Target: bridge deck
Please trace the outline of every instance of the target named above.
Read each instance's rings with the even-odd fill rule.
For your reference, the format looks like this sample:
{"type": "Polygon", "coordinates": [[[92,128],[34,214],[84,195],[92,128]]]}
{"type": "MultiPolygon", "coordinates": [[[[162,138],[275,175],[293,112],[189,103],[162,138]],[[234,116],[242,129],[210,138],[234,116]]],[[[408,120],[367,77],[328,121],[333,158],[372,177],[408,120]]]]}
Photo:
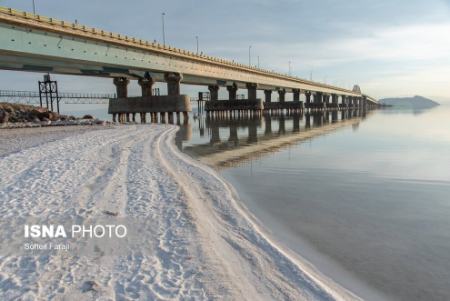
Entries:
{"type": "Polygon", "coordinates": [[[254,83],[258,85],[258,89],[270,89],[275,90],[281,88],[289,90],[299,89],[306,91],[361,97],[361,94],[347,89],[310,81],[241,64],[231,61],[195,53],[166,45],[151,42],[82,25],[6,8],[0,8],[0,68],[6,69],[86,75],[105,76],[113,77],[124,76],[135,78],[141,78],[148,70],[156,81],[164,81],[162,73],[169,72],[177,72],[183,74],[183,82],[190,84],[215,84],[221,86],[236,84],[240,88],[245,88],[246,83],[254,83]]]}

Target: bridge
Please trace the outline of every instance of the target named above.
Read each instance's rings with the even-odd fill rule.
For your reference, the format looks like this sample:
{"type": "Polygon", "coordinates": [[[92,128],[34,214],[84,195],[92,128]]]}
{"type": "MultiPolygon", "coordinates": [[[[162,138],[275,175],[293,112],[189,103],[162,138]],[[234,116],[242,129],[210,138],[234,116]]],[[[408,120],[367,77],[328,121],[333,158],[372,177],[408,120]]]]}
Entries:
{"type": "Polygon", "coordinates": [[[0,7],[0,69],[29,71],[76,75],[110,77],[116,87],[117,97],[109,99],[109,113],[113,114],[113,120],[118,115],[120,121],[126,121],[137,113],[141,113],[141,120],[145,122],[146,113],[150,113],[151,121],[164,120],[167,113],[169,120],[173,119],[173,113],[179,114],[183,112],[185,120],[191,107],[188,95],[180,95],[180,84],[209,86],[210,98],[205,107],[206,111],[216,114],[231,114],[231,112],[248,112],[260,114],[264,111],[283,110],[332,110],[362,108],[369,109],[376,107],[377,101],[361,92],[358,86],[351,90],[299,78],[189,51],[74,23],[7,8],[0,7]],[[142,89],[142,97],[128,97],[128,85],[130,80],[137,80],[142,89]],[[168,95],[152,95],[152,87],[155,82],[167,82],[168,95]],[[218,100],[219,88],[227,88],[229,99],[218,100]],[[239,89],[247,89],[247,99],[237,100],[236,96],[239,89]],[[293,102],[285,102],[287,92],[293,94],[293,102]],[[257,90],[264,90],[264,100],[257,98],[257,90]],[[272,102],[272,92],[278,93],[279,102],[272,102]]]}

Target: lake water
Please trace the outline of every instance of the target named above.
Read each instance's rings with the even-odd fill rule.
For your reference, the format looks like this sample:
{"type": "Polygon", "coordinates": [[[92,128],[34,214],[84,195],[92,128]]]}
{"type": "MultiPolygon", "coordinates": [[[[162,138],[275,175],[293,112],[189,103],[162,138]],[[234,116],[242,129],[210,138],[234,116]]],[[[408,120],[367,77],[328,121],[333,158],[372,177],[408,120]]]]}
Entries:
{"type": "Polygon", "coordinates": [[[177,145],[185,151],[213,164],[236,189],[247,208],[257,217],[279,242],[288,246],[314,265],[323,273],[367,300],[450,300],[450,108],[442,107],[421,111],[380,110],[364,116],[359,111],[344,115],[344,122],[341,115],[277,116],[262,118],[242,118],[238,120],[208,120],[203,118],[191,121],[191,125],[182,127],[177,137],[177,145]]]}

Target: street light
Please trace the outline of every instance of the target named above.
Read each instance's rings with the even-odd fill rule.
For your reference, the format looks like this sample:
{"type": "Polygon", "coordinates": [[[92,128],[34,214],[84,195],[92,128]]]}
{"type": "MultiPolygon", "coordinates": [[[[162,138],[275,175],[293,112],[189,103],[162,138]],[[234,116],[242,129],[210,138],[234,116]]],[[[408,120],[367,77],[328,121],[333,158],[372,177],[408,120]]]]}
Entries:
{"type": "Polygon", "coordinates": [[[251,50],[252,46],[250,44],[249,46],[249,66],[251,66],[251,50]]]}
{"type": "Polygon", "coordinates": [[[162,28],[163,42],[164,47],[165,45],[165,17],[164,19],[165,15],[165,12],[163,12],[162,15],[162,28]]]}
{"type": "Polygon", "coordinates": [[[196,52],[198,56],[199,50],[199,38],[197,34],[196,39],[196,52]]]}
{"type": "Polygon", "coordinates": [[[291,61],[288,62],[289,66],[289,76],[291,76],[291,61]]]}
{"type": "Polygon", "coordinates": [[[260,58],[258,54],[257,58],[257,62],[258,70],[260,67],[260,59],[258,58],[260,58]]]}
{"type": "Polygon", "coordinates": [[[32,0],[33,12],[34,16],[36,13],[36,11],[35,0],[32,0]]]}

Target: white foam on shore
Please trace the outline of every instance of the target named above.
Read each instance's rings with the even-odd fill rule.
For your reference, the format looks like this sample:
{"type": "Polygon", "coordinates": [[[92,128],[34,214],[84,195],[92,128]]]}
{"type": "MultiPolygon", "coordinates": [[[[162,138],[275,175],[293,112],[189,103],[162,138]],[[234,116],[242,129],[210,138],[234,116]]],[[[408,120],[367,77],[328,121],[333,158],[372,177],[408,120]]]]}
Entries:
{"type": "Polygon", "coordinates": [[[24,218],[33,214],[49,222],[56,216],[93,222],[99,219],[105,211],[117,213],[118,218],[143,218],[149,221],[141,235],[138,248],[130,248],[125,255],[93,259],[75,254],[50,253],[43,255],[17,256],[0,254],[0,300],[19,298],[28,300],[53,299],[154,300],[358,300],[360,299],[322,275],[309,264],[289,251],[277,245],[261,228],[258,223],[240,203],[232,189],[215,171],[179,151],[173,142],[177,127],[161,125],[131,125],[84,133],[32,147],[0,158],[0,212],[4,218],[0,222],[0,238],[4,242],[20,229],[24,218]],[[93,289],[84,289],[94,283],[93,289]]]}

